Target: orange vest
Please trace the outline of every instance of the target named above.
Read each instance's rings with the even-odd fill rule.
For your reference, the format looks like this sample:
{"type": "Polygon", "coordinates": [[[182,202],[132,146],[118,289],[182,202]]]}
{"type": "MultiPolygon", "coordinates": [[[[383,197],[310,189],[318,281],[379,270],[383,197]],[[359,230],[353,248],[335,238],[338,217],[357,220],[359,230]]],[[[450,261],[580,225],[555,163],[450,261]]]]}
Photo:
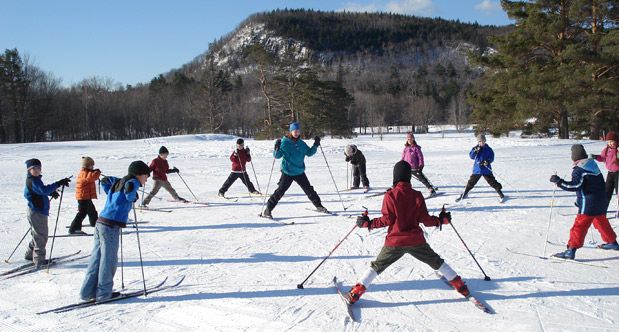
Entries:
{"type": "Polygon", "coordinates": [[[76,200],[84,200],[95,199],[97,198],[96,187],[95,183],[98,179],[101,173],[99,170],[95,171],[91,171],[85,168],[81,168],[80,172],[79,172],[76,184],[76,200]]]}

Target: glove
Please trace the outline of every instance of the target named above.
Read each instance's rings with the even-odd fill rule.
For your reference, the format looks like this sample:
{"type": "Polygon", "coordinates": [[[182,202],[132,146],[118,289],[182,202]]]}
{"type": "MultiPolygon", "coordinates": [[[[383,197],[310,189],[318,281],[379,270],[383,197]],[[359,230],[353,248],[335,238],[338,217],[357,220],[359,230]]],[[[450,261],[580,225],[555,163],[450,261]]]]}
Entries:
{"type": "Polygon", "coordinates": [[[480,166],[484,167],[488,167],[490,164],[491,163],[487,160],[482,161],[480,162],[480,166]]]}
{"type": "Polygon", "coordinates": [[[418,167],[418,171],[421,172],[422,172],[422,171],[424,167],[425,166],[421,165],[418,167]]]}
{"type": "Polygon", "coordinates": [[[281,139],[277,139],[275,143],[274,148],[275,150],[279,150],[281,143],[281,139]]]}
{"type": "Polygon", "coordinates": [[[589,154],[589,158],[592,159],[596,159],[597,157],[597,155],[593,154],[589,154]]]}
{"type": "Polygon", "coordinates": [[[56,191],[52,192],[50,195],[53,199],[57,199],[59,196],[58,192],[56,191]]]}
{"type": "Polygon", "coordinates": [[[451,212],[447,212],[443,209],[440,213],[438,217],[439,219],[439,223],[442,224],[449,224],[451,221],[451,212]]]}
{"type": "Polygon", "coordinates": [[[250,155],[250,149],[249,147],[245,147],[245,152],[247,157],[251,156],[250,155]]]}
{"type": "Polygon", "coordinates": [[[234,156],[237,157],[238,157],[238,150],[235,150],[234,152],[234,156]]]}
{"type": "Polygon", "coordinates": [[[320,146],[320,142],[321,140],[319,136],[316,136],[314,139],[314,144],[312,145],[316,146],[320,146]]]}
{"type": "Polygon", "coordinates": [[[173,173],[179,173],[179,169],[176,167],[175,166],[172,170],[173,173]]]}
{"type": "Polygon", "coordinates": [[[108,176],[104,176],[100,181],[100,182],[105,183],[110,183],[111,181],[111,180],[108,176]]]}
{"type": "Polygon", "coordinates": [[[351,157],[347,156],[346,155],[345,161],[348,162],[351,160],[351,157]]]}
{"type": "Polygon", "coordinates": [[[559,183],[561,180],[562,179],[555,174],[550,177],[550,182],[555,183],[559,183]]]}
{"type": "Polygon", "coordinates": [[[356,223],[358,227],[363,228],[365,224],[368,229],[372,228],[371,227],[371,223],[372,223],[367,214],[363,214],[362,216],[358,216],[357,219],[356,223]]]}
{"type": "Polygon", "coordinates": [[[57,185],[60,186],[64,186],[69,187],[69,184],[71,180],[69,178],[66,178],[62,179],[56,182],[57,185]]]}
{"type": "Polygon", "coordinates": [[[476,146],[473,150],[474,153],[478,153],[481,149],[481,146],[476,146]]]}
{"type": "Polygon", "coordinates": [[[100,169],[94,169],[93,172],[101,172],[100,169]]]}

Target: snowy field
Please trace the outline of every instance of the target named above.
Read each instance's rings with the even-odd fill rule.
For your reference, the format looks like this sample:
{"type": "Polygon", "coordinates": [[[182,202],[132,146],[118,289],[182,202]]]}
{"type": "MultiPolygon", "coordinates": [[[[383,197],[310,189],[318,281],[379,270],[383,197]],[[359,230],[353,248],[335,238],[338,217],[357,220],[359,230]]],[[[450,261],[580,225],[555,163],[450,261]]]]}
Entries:
{"type": "MultiPolygon", "coordinates": [[[[171,213],[147,211],[138,214],[140,239],[146,285],[153,285],[168,277],[171,284],[185,274],[186,278],[179,287],[147,296],[56,314],[36,315],[40,311],[76,302],[88,260],[80,260],[0,282],[0,331],[611,331],[619,331],[619,252],[587,248],[580,249],[575,257],[585,265],[516,254],[510,251],[546,256],[563,250],[576,213],[574,193],[557,190],[551,215],[553,186],[548,179],[553,174],[571,177],[570,144],[583,143],[588,153],[600,153],[606,142],[547,139],[487,138],[496,155],[493,168],[508,200],[499,204],[496,192],[482,179],[469,194],[469,199],[455,203],[473,169],[468,153],[476,143],[473,133],[416,134],[425,156],[425,174],[445,194],[427,200],[428,210],[437,215],[443,204],[452,212],[453,223],[491,281],[487,281],[450,225],[440,230],[426,227],[428,243],[465,279],[473,294],[496,312],[491,315],[482,312],[436,278],[431,268],[407,256],[381,274],[353,309],[360,322],[351,322],[331,282],[335,275],[348,291],[382,247],[386,230],[355,229],[300,290],[296,288],[354,226],[356,217],[367,206],[371,217],[378,217],[383,197],[365,197],[386,190],[392,183],[392,167],[401,157],[405,134],[387,135],[382,139],[365,135],[349,140],[325,138],[317,154],[306,160],[308,178],[329,210],[339,213],[335,216],[310,211],[313,206],[295,183],[272,212],[275,218],[296,223],[286,226],[258,217],[264,203],[260,197],[248,197],[246,188],[238,181],[228,190],[228,197],[240,197],[236,203],[215,197],[230,171],[230,157],[237,137],[221,135],[191,135],[130,141],[96,142],[89,141],[0,145],[0,187],[3,191],[0,212],[0,273],[22,264],[27,241],[23,242],[8,264],[4,263],[28,228],[23,193],[26,173],[24,161],[32,157],[42,160],[43,180],[46,184],[79,172],[81,156],[90,155],[105,175],[124,176],[130,162],[139,159],[149,164],[162,144],[170,150],[169,165],[177,168],[197,198],[209,206],[167,202],[169,195],[163,189],[150,206],[169,209],[171,213]],[[340,190],[345,189],[347,168],[342,150],[349,141],[357,145],[367,158],[371,190],[367,195],[357,191],[337,193],[325,157],[340,190]],[[550,217],[548,240],[554,244],[544,245],[550,217]]],[[[264,192],[272,193],[279,177],[279,159],[269,185],[273,142],[248,140],[258,184],[249,165],[252,181],[264,192]]],[[[135,228],[128,227],[123,238],[125,292],[143,288],[135,228]]],[[[91,251],[93,237],[59,237],[54,241],[53,256],[91,251]]],[[[77,209],[74,180],[64,193],[56,233],[65,235],[77,209]]],[[[168,179],[182,197],[195,200],[179,176],[171,173],[168,179]]],[[[58,209],[58,199],[51,203],[49,226],[53,234],[58,209]]],[[[603,243],[596,230],[586,238],[585,246],[603,243]]],[[[106,196],[102,191],[94,204],[101,212],[106,196]]],[[[115,279],[115,289],[122,289],[120,263],[115,279]]],[[[413,187],[427,195],[427,190],[413,179],[413,187]]],[[[608,211],[617,212],[616,195],[608,211]]],[[[617,218],[609,220],[617,231],[617,218]]],[[[52,237],[46,247],[49,256],[52,237]]],[[[599,163],[605,177],[607,168],[599,163]]]]}

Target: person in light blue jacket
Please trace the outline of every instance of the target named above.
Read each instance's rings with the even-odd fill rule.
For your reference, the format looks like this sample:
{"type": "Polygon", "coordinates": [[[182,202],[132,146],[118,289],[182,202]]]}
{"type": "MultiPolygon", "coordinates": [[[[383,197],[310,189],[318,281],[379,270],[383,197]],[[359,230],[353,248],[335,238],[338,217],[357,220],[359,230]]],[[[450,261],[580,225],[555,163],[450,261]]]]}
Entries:
{"type": "Polygon", "coordinates": [[[494,153],[491,147],[486,144],[486,139],[485,135],[481,134],[477,136],[478,144],[474,147],[473,147],[469,153],[469,157],[474,160],[473,172],[468,181],[463,193],[456,201],[466,198],[470,190],[472,190],[482,176],[491,187],[498,192],[501,203],[504,199],[504,195],[502,192],[502,186],[494,177],[491,164],[494,160],[494,153]]]}
{"type": "Polygon", "coordinates": [[[90,260],[80,292],[80,300],[85,301],[92,301],[101,302],[120,295],[120,292],[113,292],[113,279],[117,267],[120,229],[126,227],[128,215],[138,198],[138,190],[147,180],[150,175],[150,168],[143,161],[133,161],[128,168],[128,175],[122,178],[104,177],[101,183],[104,190],[108,196],[104,207],[100,214],[95,227],[94,234],[93,247],[90,260]]]}
{"type": "Polygon", "coordinates": [[[320,198],[310,183],[305,173],[305,165],[304,160],[306,156],[311,157],[316,153],[320,142],[320,136],[314,137],[314,145],[310,148],[300,137],[300,131],[301,127],[298,123],[294,122],[290,124],[290,133],[281,139],[278,139],[275,143],[273,154],[276,159],[282,159],[280,167],[281,171],[281,175],[277,188],[270,197],[266,207],[262,214],[263,217],[272,218],[271,210],[272,211],[289,188],[293,181],[299,185],[314,205],[318,211],[327,213],[329,211],[322,206],[320,198]]]}

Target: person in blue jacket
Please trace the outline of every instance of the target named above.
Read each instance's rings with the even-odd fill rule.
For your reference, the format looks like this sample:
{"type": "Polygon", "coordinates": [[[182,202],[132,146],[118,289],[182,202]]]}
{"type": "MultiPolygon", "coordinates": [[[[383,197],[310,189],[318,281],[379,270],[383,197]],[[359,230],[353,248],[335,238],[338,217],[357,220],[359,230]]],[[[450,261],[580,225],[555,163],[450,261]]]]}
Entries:
{"type": "Polygon", "coordinates": [[[138,198],[138,192],[140,187],[145,184],[150,174],[149,166],[141,161],[133,161],[128,168],[128,175],[122,178],[110,177],[104,177],[101,184],[105,192],[108,196],[104,207],[98,217],[94,232],[93,247],[90,260],[80,292],[80,299],[84,301],[95,301],[100,302],[120,295],[120,292],[113,292],[113,279],[117,267],[120,229],[126,227],[128,215],[138,198]]]}
{"type": "Polygon", "coordinates": [[[47,196],[54,198],[59,196],[56,190],[62,186],[69,186],[70,178],[65,178],[49,185],[44,185],[41,179],[42,178],[41,171],[42,165],[39,159],[30,159],[26,161],[27,172],[26,185],[24,191],[24,197],[28,200],[27,219],[31,228],[31,233],[33,238],[29,244],[25,255],[25,259],[33,262],[36,268],[47,264],[46,255],[46,245],[48,238],[48,218],[50,205],[47,196]]]}
{"type": "Polygon", "coordinates": [[[289,128],[289,134],[284,137],[276,141],[273,154],[276,159],[282,159],[281,166],[281,176],[278,183],[278,187],[270,197],[266,207],[262,214],[263,217],[272,218],[272,211],[288,189],[293,181],[299,185],[314,205],[318,211],[327,213],[329,211],[322,206],[320,198],[310,183],[305,173],[305,165],[304,160],[305,156],[311,157],[316,153],[320,142],[320,136],[314,137],[314,145],[310,148],[300,137],[300,131],[301,127],[298,123],[292,122],[289,128]]]}
{"type": "Polygon", "coordinates": [[[468,181],[463,193],[456,201],[466,198],[470,190],[472,190],[482,176],[491,187],[498,192],[501,203],[504,199],[504,195],[502,192],[502,186],[495,178],[493,174],[491,164],[494,160],[494,153],[490,146],[486,143],[486,139],[485,135],[481,134],[477,136],[478,144],[472,148],[469,154],[469,157],[474,160],[473,172],[468,181]]]}

